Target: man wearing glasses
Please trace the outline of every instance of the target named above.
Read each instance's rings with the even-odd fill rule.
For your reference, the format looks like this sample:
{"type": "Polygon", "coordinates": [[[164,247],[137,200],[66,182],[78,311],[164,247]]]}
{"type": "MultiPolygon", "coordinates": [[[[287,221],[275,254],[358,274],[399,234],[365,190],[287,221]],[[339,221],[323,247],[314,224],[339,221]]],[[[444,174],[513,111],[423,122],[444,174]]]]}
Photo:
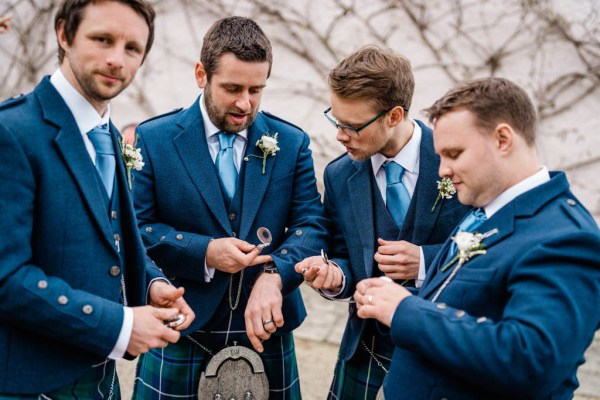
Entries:
{"type": "MultiPolygon", "coordinates": [[[[406,286],[420,286],[429,265],[443,242],[468,210],[458,203],[455,196],[440,198],[438,168],[440,158],[434,153],[431,129],[408,116],[414,88],[414,80],[410,64],[406,58],[368,45],[350,55],[330,72],[328,80],[331,93],[331,107],[325,111],[325,116],[337,130],[337,140],[346,147],[347,152],[329,164],[325,171],[325,209],[331,221],[330,261],[325,263],[326,257],[311,257],[296,265],[296,270],[327,298],[344,299],[352,296],[359,281],[366,278],[381,276],[406,286]]],[[[357,317],[355,304],[350,303],[348,319],[329,395],[330,399],[374,399],[388,369],[394,347],[389,338],[388,329],[374,320],[362,320],[357,317]]]]}

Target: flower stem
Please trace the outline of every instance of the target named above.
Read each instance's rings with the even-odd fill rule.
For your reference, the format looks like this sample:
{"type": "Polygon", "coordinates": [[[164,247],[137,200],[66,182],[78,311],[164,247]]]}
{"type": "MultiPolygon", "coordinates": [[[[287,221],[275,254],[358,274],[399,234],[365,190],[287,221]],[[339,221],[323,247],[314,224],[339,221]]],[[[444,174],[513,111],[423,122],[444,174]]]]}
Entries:
{"type": "Polygon", "coordinates": [[[431,210],[431,212],[434,212],[435,208],[437,205],[441,197],[441,194],[438,193],[438,195],[431,210]]]}

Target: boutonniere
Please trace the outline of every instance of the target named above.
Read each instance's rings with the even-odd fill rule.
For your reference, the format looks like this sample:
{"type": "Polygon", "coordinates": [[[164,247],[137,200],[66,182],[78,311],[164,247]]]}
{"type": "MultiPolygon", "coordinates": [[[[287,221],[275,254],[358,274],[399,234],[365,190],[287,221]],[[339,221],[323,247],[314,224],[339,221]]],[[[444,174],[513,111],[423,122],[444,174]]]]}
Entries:
{"type": "Polygon", "coordinates": [[[143,161],[143,158],[141,154],[141,149],[135,147],[138,137],[136,134],[133,145],[124,142],[122,138],[118,138],[119,143],[121,151],[121,156],[123,161],[125,165],[127,178],[128,186],[131,191],[132,188],[132,177],[131,172],[133,168],[137,171],[140,171],[145,164],[143,161]]]}
{"type": "MultiPolygon", "coordinates": [[[[267,132],[256,142],[256,146],[263,152],[262,156],[259,156],[251,154],[250,156],[262,158],[262,174],[265,174],[266,165],[266,161],[268,156],[272,156],[274,157],[279,150],[277,136],[278,138],[278,132],[271,135],[267,132]]],[[[244,161],[249,161],[249,156],[244,157],[244,161]]]]}
{"type": "Polygon", "coordinates": [[[457,252],[456,256],[441,268],[441,273],[445,271],[451,266],[458,261],[457,265],[443,283],[434,296],[431,301],[435,302],[439,297],[443,291],[466,262],[478,255],[482,255],[487,253],[486,247],[482,240],[498,232],[498,229],[494,229],[482,234],[477,232],[473,233],[465,231],[458,232],[452,239],[455,243],[457,247],[457,252]]]}
{"type": "Polygon", "coordinates": [[[459,232],[454,236],[452,238],[457,247],[457,252],[456,256],[440,269],[443,272],[456,262],[458,261],[458,268],[475,256],[488,253],[482,240],[498,232],[497,228],[482,234],[477,232],[473,233],[464,231],[459,232]]]}
{"type": "Polygon", "coordinates": [[[430,212],[434,212],[435,209],[440,200],[445,199],[451,199],[456,192],[456,190],[451,180],[447,177],[440,180],[442,181],[437,181],[438,191],[438,195],[430,212]]]}

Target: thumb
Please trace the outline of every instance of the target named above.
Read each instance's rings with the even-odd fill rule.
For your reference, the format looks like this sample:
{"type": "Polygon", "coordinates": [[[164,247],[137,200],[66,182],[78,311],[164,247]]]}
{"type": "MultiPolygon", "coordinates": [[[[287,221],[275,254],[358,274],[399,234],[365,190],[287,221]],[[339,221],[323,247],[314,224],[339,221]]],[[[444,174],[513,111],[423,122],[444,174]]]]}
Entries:
{"type": "Polygon", "coordinates": [[[378,243],[381,245],[386,245],[392,243],[388,241],[381,238],[378,238],[378,243]]]}
{"type": "Polygon", "coordinates": [[[233,243],[235,244],[237,248],[243,252],[247,253],[252,251],[256,249],[256,246],[245,241],[241,240],[237,240],[237,241],[233,243]]]}
{"type": "Polygon", "coordinates": [[[179,312],[179,310],[175,308],[158,308],[154,307],[154,311],[153,313],[156,318],[164,321],[172,318],[176,316],[179,312]]]}

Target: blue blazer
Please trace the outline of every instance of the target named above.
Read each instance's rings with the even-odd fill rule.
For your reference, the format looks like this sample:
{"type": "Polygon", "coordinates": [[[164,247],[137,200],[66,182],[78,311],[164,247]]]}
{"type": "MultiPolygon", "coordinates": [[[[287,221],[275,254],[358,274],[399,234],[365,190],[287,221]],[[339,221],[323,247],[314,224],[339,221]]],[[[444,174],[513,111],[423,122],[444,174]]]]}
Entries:
{"type": "MultiPolygon", "coordinates": [[[[74,382],[90,367],[105,360],[117,341],[123,319],[123,307],[120,303],[121,276],[111,276],[111,267],[120,265],[106,202],[93,164],[86,150],[79,128],[62,98],[46,76],[32,93],[0,104],[0,202],[2,213],[0,227],[0,393],[36,394],[54,390],[74,382]]],[[[129,306],[145,305],[147,279],[162,275],[145,256],[125,178],[123,163],[117,162],[116,181],[119,186],[122,233],[121,243],[126,253],[125,268],[129,306]]],[[[117,130],[111,125],[116,154],[120,154],[116,140],[117,130]]]]}
{"type": "MultiPolygon", "coordinates": [[[[288,332],[299,326],[306,314],[298,287],[303,282],[302,275],[295,272],[294,265],[302,259],[319,253],[326,243],[325,219],[315,177],[308,136],[298,128],[270,114],[261,111],[248,129],[247,159],[239,177],[243,179],[241,216],[228,214],[218,179],[218,175],[208,149],[198,99],[189,108],[152,119],[138,126],[139,144],[147,166],[135,176],[134,190],[135,206],[144,241],[149,255],[166,273],[176,285],[185,287],[187,301],[194,310],[197,317],[187,331],[196,331],[208,322],[224,297],[231,275],[217,270],[212,281],[205,282],[204,264],[207,246],[211,239],[234,236],[254,244],[259,243],[256,233],[259,227],[267,227],[273,235],[273,242],[261,254],[271,254],[279,270],[283,283],[283,313],[285,324],[278,332],[288,332]],[[262,173],[262,159],[251,156],[263,154],[254,144],[267,132],[271,134],[278,133],[279,152],[267,158],[265,174],[262,173]],[[232,229],[231,217],[240,219],[238,232],[232,229]]],[[[243,296],[248,296],[253,282],[262,270],[262,265],[245,268],[243,296]]]]}
{"type": "MultiPolygon", "coordinates": [[[[374,182],[373,173],[370,160],[362,162],[353,160],[346,153],[328,165],[325,171],[325,207],[327,215],[332,219],[330,249],[330,258],[341,267],[346,278],[346,286],[340,297],[352,296],[359,281],[373,276],[374,260],[374,251],[377,245],[375,233],[374,209],[372,193],[369,189],[374,182]]],[[[432,213],[431,209],[438,195],[437,183],[440,179],[438,174],[439,158],[434,152],[432,130],[417,120],[422,130],[419,176],[404,224],[398,240],[405,240],[422,247],[427,268],[452,230],[467,212],[468,208],[460,204],[455,196],[451,199],[440,201],[432,213]]],[[[352,303],[349,308],[350,314],[342,341],[340,352],[340,358],[347,360],[354,354],[365,327],[365,321],[357,317],[355,307],[352,303]]],[[[373,186],[372,191],[378,191],[377,187],[373,186]]]]}
{"type": "Polygon", "coordinates": [[[466,262],[435,303],[430,301],[452,269],[440,271],[450,244],[446,243],[431,267],[427,278],[418,295],[407,298],[398,307],[392,321],[391,338],[396,346],[390,371],[384,382],[385,399],[570,399],[578,385],[576,374],[578,366],[584,362],[584,353],[600,323],[600,232],[592,217],[571,193],[564,173],[552,173],[551,181],[522,194],[497,212],[477,230],[482,233],[498,228],[497,233],[484,240],[488,253],[477,256],[466,262]]]}

